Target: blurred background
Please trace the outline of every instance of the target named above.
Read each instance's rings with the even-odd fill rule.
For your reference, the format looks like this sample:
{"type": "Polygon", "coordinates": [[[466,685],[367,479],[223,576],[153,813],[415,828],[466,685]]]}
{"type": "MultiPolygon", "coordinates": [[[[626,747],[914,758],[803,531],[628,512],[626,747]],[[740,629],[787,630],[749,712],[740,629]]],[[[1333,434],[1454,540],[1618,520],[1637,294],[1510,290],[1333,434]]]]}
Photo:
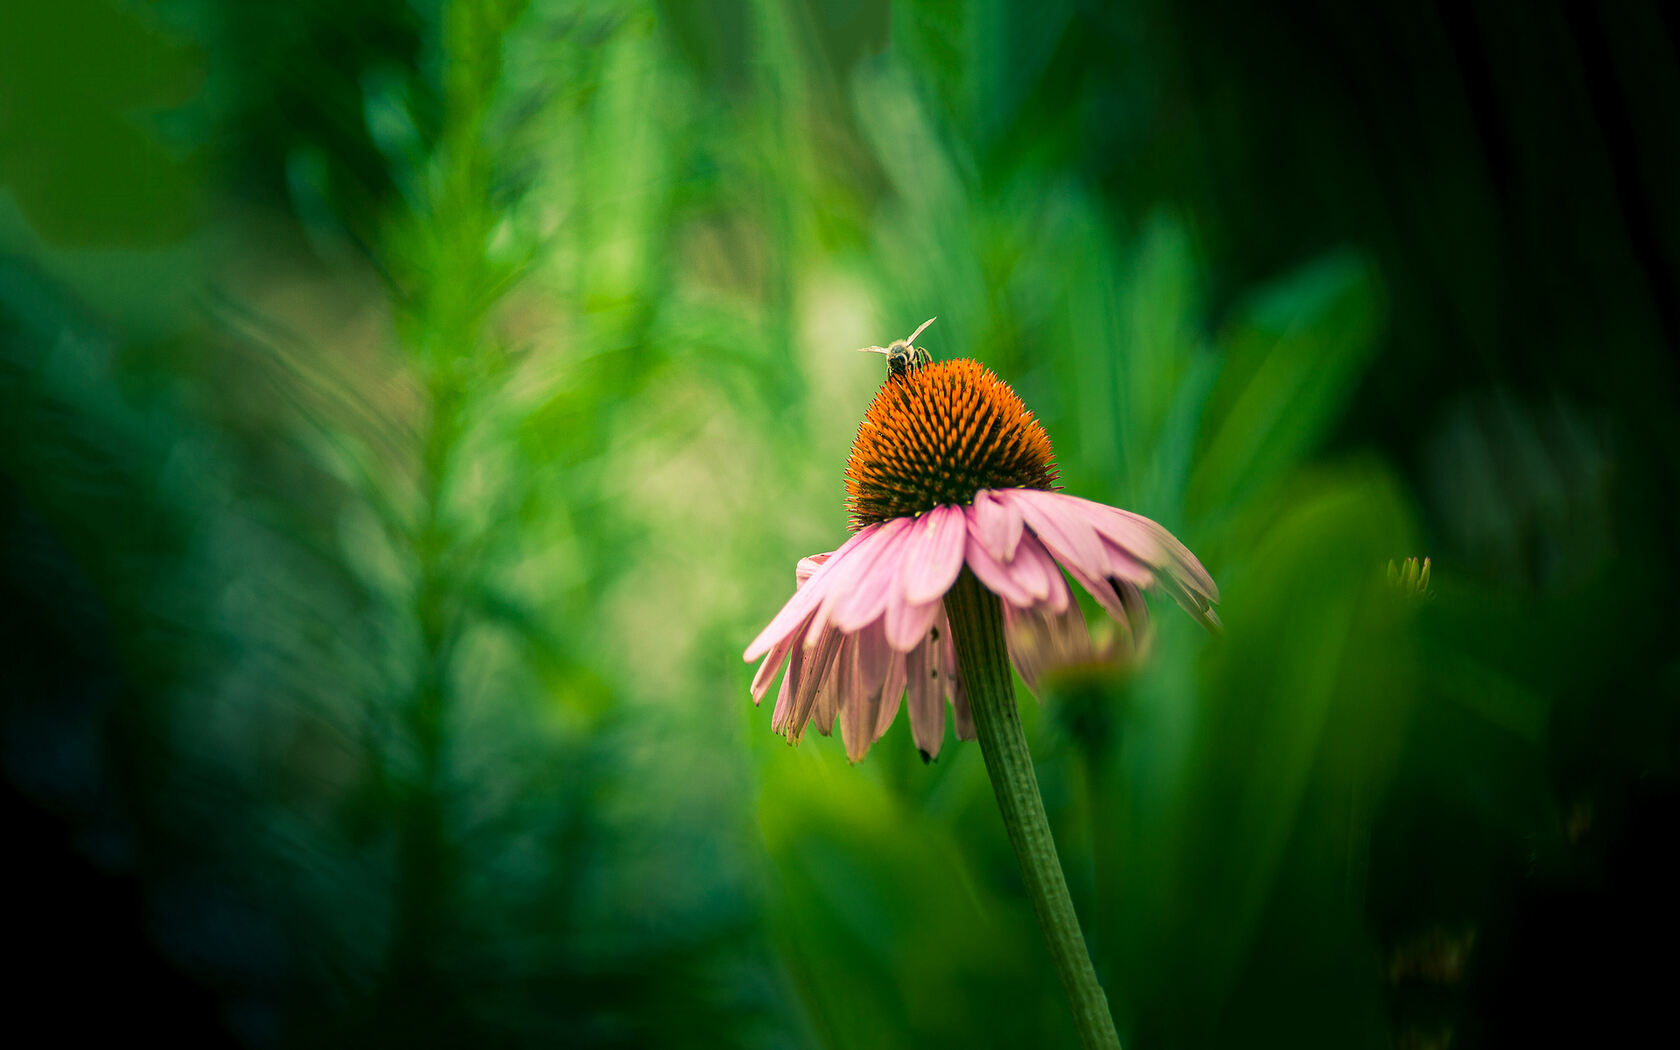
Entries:
{"type": "Polygon", "coordinates": [[[1675,604],[1680,456],[1680,66],[1676,15],[1658,3],[1576,4],[920,0],[308,0],[287,4],[63,0],[0,12],[0,746],[5,788],[7,1017],[74,1040],[155,1033],[206,1046],[1071,1046],[1068,1014],[1022,891],[975,745],[953,742],[924,766],[902,720],[858,767],[827,737],[788,748],[749,701],[741,650],[792,590],[794,561],[845,539],[843,460],[883,368],[852,348],[891,340],[938,314],[922,345],[997,369],[1047,424],[1068,490],[1152,515],[1199,553],[1223,588],[1226,634],[1210,638],[1168,603],[1144,665],[1062,678],[1022,709],[1075,900],[1127,1046],[1451,1047],[1615,1041],[1673,1005],[1680,672],[1675,604]],[[1426,591],[1390,584],[1388,562],[1432,558],[1426,591]]]}

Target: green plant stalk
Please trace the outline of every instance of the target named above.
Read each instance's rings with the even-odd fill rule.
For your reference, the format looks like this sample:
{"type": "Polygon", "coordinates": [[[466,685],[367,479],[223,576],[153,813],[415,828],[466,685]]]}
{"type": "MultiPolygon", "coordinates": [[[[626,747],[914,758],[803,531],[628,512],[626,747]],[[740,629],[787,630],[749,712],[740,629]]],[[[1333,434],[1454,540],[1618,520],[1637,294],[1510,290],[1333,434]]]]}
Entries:
{"type": "Polygon", "coordinates": [[[1060,979],[1068,998],[1083,1047],[1118,1050],[1120,1044],[1104,991],[1098,981],[1071,900],[1037,784],[1035,772],[1017,710],[1005,641],[1001,602],[965,568],[944,600],[957,660],[985,763],[1022,876],[1060,979]]]}

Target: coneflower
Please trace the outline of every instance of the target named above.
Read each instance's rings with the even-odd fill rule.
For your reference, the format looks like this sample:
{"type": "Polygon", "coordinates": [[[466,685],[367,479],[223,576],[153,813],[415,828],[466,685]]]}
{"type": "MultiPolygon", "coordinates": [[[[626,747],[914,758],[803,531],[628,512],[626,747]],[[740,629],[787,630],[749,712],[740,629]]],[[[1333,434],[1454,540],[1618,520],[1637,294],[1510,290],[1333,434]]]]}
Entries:
{"type": "Polygon", "coordinates": [[[871,350],[888,354],[891,372],[866,412],[845,470],[854,535],[838,550],[800,560],[795,594],[745,651],[747,661],[764,658],[751,688],[756,703],[786,668],[771,725],[793,743],[813,721],[827,735],[838,721],[849,757],[856,762],[888,728],[907,694],[913,738],[925,757],[935,757],[943,744],[946,702],[952,706],[958,738],[973,739],[971,715],[943,601],[965,567],[1002,603],[1008,649],[1017,671],[1035,692],[1041,675],[1064,663],[1091,662],[1090,636],[1059,565],[1117,621],[1120,643],[1129,646],[1148,620],[1140,589],[1159,586],[1204,623],[1216,624],[1217,587],[1198,560],[1164,528],[1140,515],[1055,491],[1058,473],[1048,435],[1013,389],[972,359],[932,362],[907,340],[871,350]]]}
{"type": "Polygon", "coordinates": [[[1207,626],[1216,626],[1217,587],[1199,561],[1163,527],[1138,514],[1055,491],[1058,475],[1049,437],[1012,388],[972,359],[937,362],[914,343],[927,323],[905,340],[866,349],[886,355],[890,372],[864,416],[845,471],[854,536],[836,550],[799,561],[794,595],[743,653],[747,661],[763,659],[751,686],[758,703],[785,668],[771,726],[793,743],[813,721],[825,735],[839,722],[848,756],[857,762],[889,726],[907,695],[914,741],[927,759],[939,754],[944,735],[944,705],[951,704],[958,738],[978,738],[1017,858],[1086,1046],[1118,1046],[1117,1036],[1074,916],[1014,704],[1010,661],[1035,692],[1039,676],[1062,662],[1089,662],[1093,645],[1062,570],[1094,596],[1129,645],[1147,622],[1141,588],[1159,587],[1207,626]]]}

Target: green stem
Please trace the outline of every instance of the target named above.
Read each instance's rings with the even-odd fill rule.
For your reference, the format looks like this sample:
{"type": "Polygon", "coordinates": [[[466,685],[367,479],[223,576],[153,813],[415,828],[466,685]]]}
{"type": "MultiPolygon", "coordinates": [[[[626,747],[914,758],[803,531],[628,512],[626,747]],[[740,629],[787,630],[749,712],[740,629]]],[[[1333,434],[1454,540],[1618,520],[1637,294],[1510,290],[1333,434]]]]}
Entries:
{"type": "Polygon", "coordinates": [[[1015,701],[1012,675],[1005,646],[1001,603],[965,568],[944,601],[960,671],[984,759],[1014,852],[1059,977],[1069,999],[1081,1043],[1087,1050],[1118,1049],[1120,1044],[1105,995],[1092,966],[1053,841],[1015,701]]]}

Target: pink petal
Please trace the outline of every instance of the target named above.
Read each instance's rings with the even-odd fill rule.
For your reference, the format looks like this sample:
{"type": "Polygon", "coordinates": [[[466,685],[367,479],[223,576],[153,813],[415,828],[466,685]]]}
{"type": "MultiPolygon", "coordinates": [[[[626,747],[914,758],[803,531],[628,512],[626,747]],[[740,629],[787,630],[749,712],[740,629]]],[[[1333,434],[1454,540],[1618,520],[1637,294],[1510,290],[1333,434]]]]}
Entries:
{"type": "Polygon", "coordinates": [[[1152,537],[1163,547],[1187,582],[1196,590],[1212,602],[1217,603],[1220,599],[1217,585],[1200,561],[1178,540],[1166,529],[1152,520],[1132,512],[1110,507],[1123,520],[1152,537]]]}
{"type": "Polygon", "coordinates": [[[836,693],[835,701],[837,711],[843,711],[846,704],[858,695],[858,664],[861,646],[857,635],[843,635],[842,647],[836,661],[833,677],[836,693]]]}
{"type": "Polygon", "coordinates": [[[856,634],[858,651],[856,694],[866,694],[879,691],[886,679],[895,653],[886,641],[884,625],[878,621],[856,634]]]}
{"type": "Polygon", "coordinates": [[[805,654],[803,661],[797,658],[790,664],[788,677],[792,682],[791,699],[787,718],[781,730],[790,742],[797,743],[812,715],[819,691],[831,675],[842,637],[839,631],[830,628],[823,631],[815,645],[804,645],[797,647],[805,654]]]}
{"type": "Polygon", "coordinates": [[[1098,603],[1116,622],[1126,623],[1128,614],[1113,583],[1106,576],[1089,574],[1080,569],[1067,567],[1068,572],[1098,603]]]}
{"type": "MultiPolygon", "coordinates": [[[[1164,566],[1150,568],[1106,535],[1102,540],[1110,558],[1110,575],[1118,576],[1140,586],[1157,586],[1166,591],[1180,606],[1207,626],[1216,629],[1219,625],[1217,616],[1211,611],[1211,602],[1217,598],[1201,589],[1194,576],[1185,573],[1177,559],[1169,558],[1164,566]]],[[[1205,573],[1197,562],[1197,569],[1205,573]]]]}
{"type": "Polygon", "coordinates": [[[1156,572],[1149,566],[1129,552],[1116,544],[1104,535],[1102,541],[1107,560],[1107,567],[1105,575],[1118,578],[1140,587],[1152,585],[1156,579],[1156,572]]]}
{"type": "Polygon", "coordinates": [[[958,666],[954,645],[947,622],[943,621],[938,625],[940,632],[940,643],[942,647],[942,668],[946,682],[946,693],[952,709],[955,732],[959,740],[976,740],[971,710],[958,666]]]}
{"type": "Polygon", "coordinates": [[[866,696],[853,698],[841,708],[840,725],[842,738],[849,761],[855,763],[862,760],[875,739],[873,730],[881,700],[879,691],[866,696]]]}
{"type": "Polygon", "coordinates": [[[884,620],[885,634],[888,644],[898,652],[907,653],[916,647],[926,635],[943,606],[938,599],[919,605],[911,605],[899,599],[889,602],[884,620]]]}
{"type": "Polygon", "coordinates": [[[803,586],[796,586],[796,592],[744,652],[744,660],[751,663],[767,653],[813,611],[826,593],[825,578],[839,566],[844,564],[851,551],[878,529],[879,525],[871,525],[860,531],[821,563],[815,565],[811,575],[803,586]]]}
{"type": "Polygon", "coordinates": [[[1038,699],[1037,677],[1040,670],[1036,660],[1036,652],[1026,637],[1033,627],[1034,620],[1043,615],[1032,609],[1005,605],[1003,611],[1006,646],[1011,664],[1029,691],[1038,699]]]}
{"type": "Polygon", "coordinates": [[[899,518],[885,523],[868,570],[852,581],[844,592],[836,589],[829,615],[832,622],[844,631],[856,631],[877,620],[883,615],[890,596],[898,586],[898,578],[902,569],[904,548],[913,524],[913,519],[899,518]]]}
{"type": "Polygon", "coordinates": [[[959,686],[951,700],[955,732],[957,739],[967,741],[977,740],[976,732],[966,692],[959,686]]]}
{"type": "Polygon", "coordinates": [[[1051,613],[1044,608],[1029,610],[1005,609],[1006,639],[1011,660],[1029,690],[1041,698],[1040,682],[1045,674],[1071,665],[1095,663],[1098,658],[1078,604],[1074,603],[1061,613],[1051,613]]]}
{"type": "Polygon", "coordinates": [[[844,673],[839,718],[842,738],[849,760],[855,763],[863,758],[875,737],[873,730],[880,702],[879,680],[870,681],[870,677],[878,665],[884,678],[885,667],[879,656],[890,653],[883,640],[871,639],[881,633],[878,627],[853,636],[848,659],[840,666],[844,673]]]}
{"type": "Polygon", "coordinates": [[[742,656],[746,662],[752,662],[768,652],[792,633],[814,610],[820,597],[820,587],[800,586],[793,595],[772,620],[749,645],[742,656]]]}
{"type": "Polygon", "coordinates": [[[1072,496],[1056,494],[1079,510],[1104,538],[1155,570],[1170,573],[1207,603],[1219,602],[1219,593],[1216,584],[1197,558],[1167,530],[1152,520],[1132,512],[1072,496]]]}
{"type": "Polygon", "coordinates": [[[1017,580],[1035,599],[1034,604],[1043,603],[1050,605],[1056,613],[1062,611],[1070,601],[1070,592],[1055,562],[1035,535],[1029,532],[1023,534],[1013,565],[1017,580]]]}
{"type": "Polygon", "coordinates": [[[773,731],[786,736],[785,730],[791,715],[795,685],[797,681],[796,668],[800,668],[806,660],[806,651],[804,646],[796,643],[800,636],[797,632],[788,639],[790,646],[790,656],[787,673],[783,677],[777,700],[772,713],[771,727],[773,731]]]}
{"type": "Polygon", "coordinates": [[[983,585],[1009,603],[1023,606],[1030,605],[1043,598],[1036,598],[1020,581],[1013,566],[998,561],[978,533],[971,517],[969,533],[965,547],[965,562],[983,585]]]}
{"type": "Polygon", "coordinates": [[[898,709],[904,689],[904,658],[885,643],[883,626],[876,624],[857,635],[857,673],[851,698],[843,702],[840,714],[841,731],[849,760],[855,763],[862,760],[870,746],[888,729],[898,709]]]}
{"type": "Polygon", "coordinates": [[[818,610],[814,621],[818,630],[833,621],[833,613],[841,604],[851,600],[862,582],[874,577],[885,556],[888,563],[896,561],[890,556],[897,537],[910,525],[905,519],[892,519],[873,530],[870,537],[856,546],[843,565],[837,567],[826,579],[826,595],[818,610]]]}
{"type": "Polygon", "coordinates": [[[1135,586],[1156,585],[1167,591],[1186,610],[1210,627],[1219,626],[1210,604],[1217,599],[1217,588],[1198,560],[1162,527],[1141,515],[1064,494],[1011,489],[1012,499],[1021,505],[1027,525],[1040,536],[1063,567],[1095,597],[1118,623],[1125,624],[1129,616],[1110,576],[1135,586]],[[1096,557],[1086,548],[1093,534],[1099,545],[1096,557]]]}
{"type": "Polygon", "coordinates": [[[966,522],[962,511],[955,506],[943,505],[934,508],[916,520],[902,556],[901,575],[905,600],[913,606],[940,599],[955,581],[962,564],[966,522]]]}
{"type": "Polygon", "coordinates": [[[1012,502],[1000,499],[990,490],[982,490],[976,494],[972,503],[966,512],[972,534],[976,535],[985,545],[987,551],[996,562],[1006,563],[1012,560],[1021,535],[1023,523],[1020,511],[1012,502]]]}
{"type": "Polygon", "coordinates": [[[944,708],[942,688],[937,676],[937,663],[933,656],[936,646],[924,643],[905,655],[910,714],[913,738],[919,750],[930,760],[938,755],[944,735],[944,708]]]}
{"type": "Polygon", "coordinates": [[[819,567],[824,564],[833,556],[833,551],[809,556],[800,559],[796,565],[796,590],[807,582],[819,567]]]}
{"type": "Polygon", "coordinates": [[[855,672],[856,654],[855,637],[840,634],[840,641],[831,669],[818,689],[813,708],[813,717],[818,731],[825,736],[831,736],[835,721],[847,696],[845,690],[850,687],[855,672]]]}
{"type": "Polygon", "coordinates": [[[1071,568],[1076,567],[1093,576],[1103,575],[1107,560],[1099,535],[1073,499],[1058,493],[1027,489],[1012,489],[1002,491],[1020,510],[1025,523],[1038,537],[1062,565],[1071,568]]]}
{"type": "Polygon", "coordinates": [[[881,706],[876,720],[875,736],[877,740],[888,731],[900,708],[905,694],[907,674],[905,656],[894,651],[881,692],[881,706]]]}
{"type": "Polygon", "coordinates": [[[839,710],[835,681],[835,674],[831,673],[817,692],[813,705],[810,724],[814,726],[822,736],[831,736],[839,710]]]}
{"type": "Polygon", "coordinates": [[[753,679],[751,693],[754,704],[759,704],[782,667],[796,640],[809,625],[807,620],[799,629],[791,633],[776,644],[761,664],[753,679]]]}

